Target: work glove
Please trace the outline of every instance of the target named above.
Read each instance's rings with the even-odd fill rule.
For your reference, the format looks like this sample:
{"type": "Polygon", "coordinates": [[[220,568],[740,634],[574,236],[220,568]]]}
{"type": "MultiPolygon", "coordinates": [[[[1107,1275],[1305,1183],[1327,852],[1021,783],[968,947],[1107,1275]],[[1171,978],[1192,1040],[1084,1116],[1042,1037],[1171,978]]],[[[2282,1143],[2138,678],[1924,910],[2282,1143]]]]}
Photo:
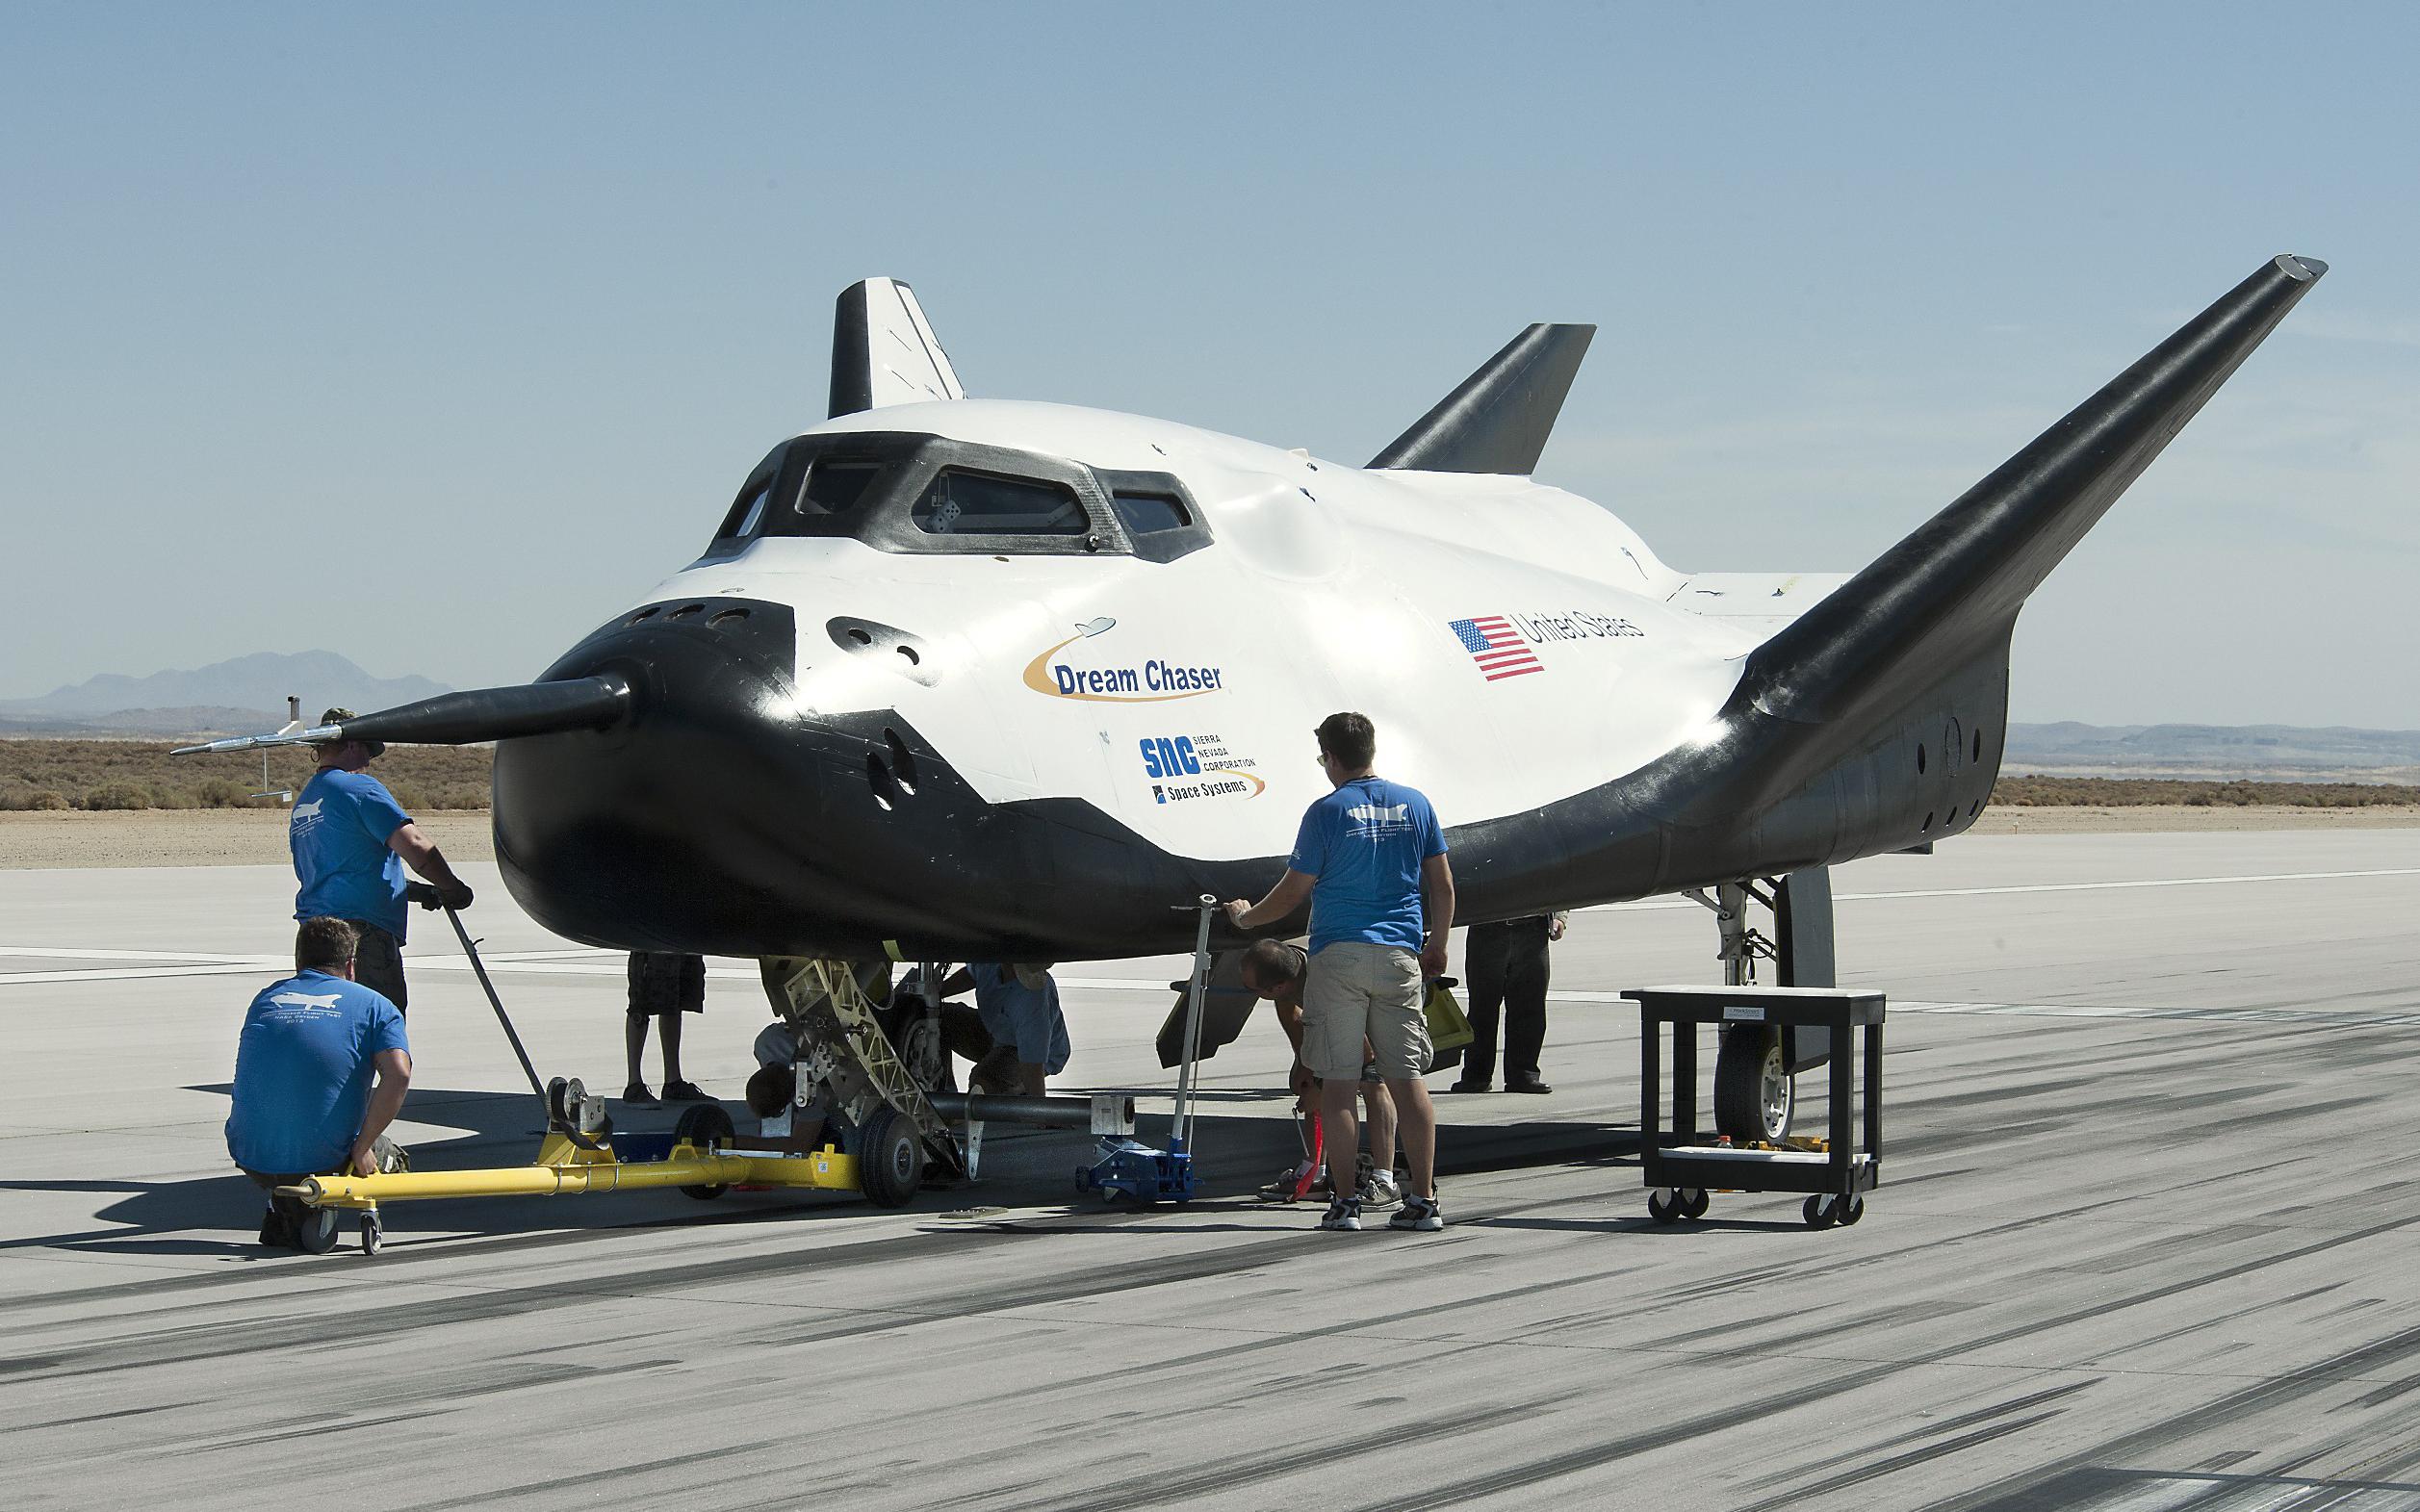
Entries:
{"type": "Polygon", "coordinates": [[[474,900],[473,888],[457,880],[450,885],[440,886],[437,893],[444,906],[456,911],[464,910],[470,908],[474,900]]]}

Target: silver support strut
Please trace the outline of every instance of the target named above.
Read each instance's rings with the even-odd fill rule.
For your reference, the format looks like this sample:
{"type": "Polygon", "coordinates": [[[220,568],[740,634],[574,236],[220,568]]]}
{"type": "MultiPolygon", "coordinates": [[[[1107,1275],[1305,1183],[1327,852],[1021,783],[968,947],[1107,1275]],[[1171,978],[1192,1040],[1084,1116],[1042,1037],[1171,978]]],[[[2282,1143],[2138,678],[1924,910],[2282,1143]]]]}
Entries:
{"type": "Polygon", "coordinates": [[[1212,919],[1220,905],[1214,896],[1204,893],[1197,898],[1198,923],[1191,980],[1179,1080],[1171,1123],[1171,1140],[1187,1141],[1183,1147],[1190,1149],[1191,1127],[1197,1100],[1196,1091],[1204,1003],[1210,967],[1209,938],[1212,919]]]}

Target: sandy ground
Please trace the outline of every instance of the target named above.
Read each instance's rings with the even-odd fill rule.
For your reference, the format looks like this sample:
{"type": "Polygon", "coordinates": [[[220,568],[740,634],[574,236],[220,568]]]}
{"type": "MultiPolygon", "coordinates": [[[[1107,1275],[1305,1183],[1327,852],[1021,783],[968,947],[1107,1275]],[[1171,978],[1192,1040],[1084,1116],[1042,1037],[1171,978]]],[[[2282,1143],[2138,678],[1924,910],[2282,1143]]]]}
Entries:
{"type": "Polygon", "coordinates": [[[2356,808],[2328,808],[2283,806],[1996,807],[1986,810],[1968,833],[1974,834],[2168,833],[2205,833],[2290,830],[2333,831],[2420,827],[2420,805],[2381,805],[2356,808]]]}
{"type": "MultiPolygon", "coordinates": [[[[0,812],[0,869],[270,864],[288,860],[284,810],[225,809],[212,810],[0,812]]],[[[488,816],[483,810],[422,813],[415,821],[451,860],[492,861],[493,850],[488,816]]]]}
{"type": "MultiPolygon", "coordinates": [[[[270,864],[287,860],[284,813],[270,810],[185,810],[181,811],[0,812],[0,869],[270,864]]],[[[2387,806],[2352,809],[2266,807],[2000,807],[1986,811],[1969,833],[1977,834],[2239,832],[2283,830],[2357,830],[2420,827],[2420,806],[2387,806]]],[[[492,861],[492,836],[485,812],[440,812],[422,815],[417,821],[452,860],[492,861]]]]}

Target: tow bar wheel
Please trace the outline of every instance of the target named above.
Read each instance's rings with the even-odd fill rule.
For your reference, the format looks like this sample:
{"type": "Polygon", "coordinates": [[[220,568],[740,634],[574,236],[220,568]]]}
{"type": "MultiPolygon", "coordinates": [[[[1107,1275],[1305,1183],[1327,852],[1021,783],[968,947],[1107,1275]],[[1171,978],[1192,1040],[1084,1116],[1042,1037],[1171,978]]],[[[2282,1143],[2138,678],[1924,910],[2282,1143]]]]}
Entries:
{"type": "MultiPolygon", "coordinates": [[[[726,1145],[734,1138],[734,1126],[727,1111],[717,1103],[699,1103],[686,1108],[677,1123],[674,1136],[676,1143],[687,1143],[702,1150],[726,1145]]],[[[684,1194],[699,1200],[711,1200],[719,1197],[729,1190],[726,1185],[685,1185],[680,1189],[684,1194]]]]}
{"type": "Polygon", "coordinates": [[[338,1243],[341,1214],[334,1208],[317,1207],[304,1210],[295,1220],[297,1246],[305,1253],[316,1255],[327,1254],[338,1243]]]}
{"type": "Polygon", "coordinates": [[[899,1207],[911,1200],[919,1188],[926,1162],[922,1140],[913,1122],[893,1109],[885,1108],[875,1113],[862,1128],[858,1155],[861,1187],[868,1200],[881,1207],[899,1207]]]}

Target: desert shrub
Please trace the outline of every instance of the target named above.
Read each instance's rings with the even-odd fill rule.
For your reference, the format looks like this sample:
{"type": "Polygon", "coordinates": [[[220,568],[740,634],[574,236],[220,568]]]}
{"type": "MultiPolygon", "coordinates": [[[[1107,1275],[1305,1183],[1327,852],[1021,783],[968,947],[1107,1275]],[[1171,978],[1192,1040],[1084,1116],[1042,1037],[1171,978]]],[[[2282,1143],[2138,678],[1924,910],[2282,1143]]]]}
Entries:
{"type": "Polygon", "coordinates": [[[37,787],[20,780],[0,781],[0,811],[35,811],[66,809],[71,806],[64,795],[52,789],[37,787]]]}
{"type": "MultiPolygon", "coordinates": [[[[71,807],[277,807],[277,801],[248,798],[261,783],[262,764],[258,753],[173,757],[170,745],[139,741],[0,739],[0,807],[37,807],[31,794],[46,791],[71,807]]],[[[485,809],[489,804],[492,752],[485,748],[396,747],[369,768],[413,810],[485,809]]],[[[270,751],[269,785],[299,789],[313,772],[317,759],[309,748],[279,748],[270,751]]]]}
{"type": "Polygon", "coordinates": [[[252,790],[248,785],[223,778],[206,778],[196,784],[193,790],[198,807],[217,808],[247,807],[256,802],[250,795],[252,790]]]}
{"type": "Polygon", "coordinates": [[[1992,801],[1995,807],[2136,807],[2143,806],[2232,807],[2268,806],[2352,807],[2420,805],[2420,787],[2366,783],[2038,777],[2005,775],[1996,782],[1992,801]]]}

